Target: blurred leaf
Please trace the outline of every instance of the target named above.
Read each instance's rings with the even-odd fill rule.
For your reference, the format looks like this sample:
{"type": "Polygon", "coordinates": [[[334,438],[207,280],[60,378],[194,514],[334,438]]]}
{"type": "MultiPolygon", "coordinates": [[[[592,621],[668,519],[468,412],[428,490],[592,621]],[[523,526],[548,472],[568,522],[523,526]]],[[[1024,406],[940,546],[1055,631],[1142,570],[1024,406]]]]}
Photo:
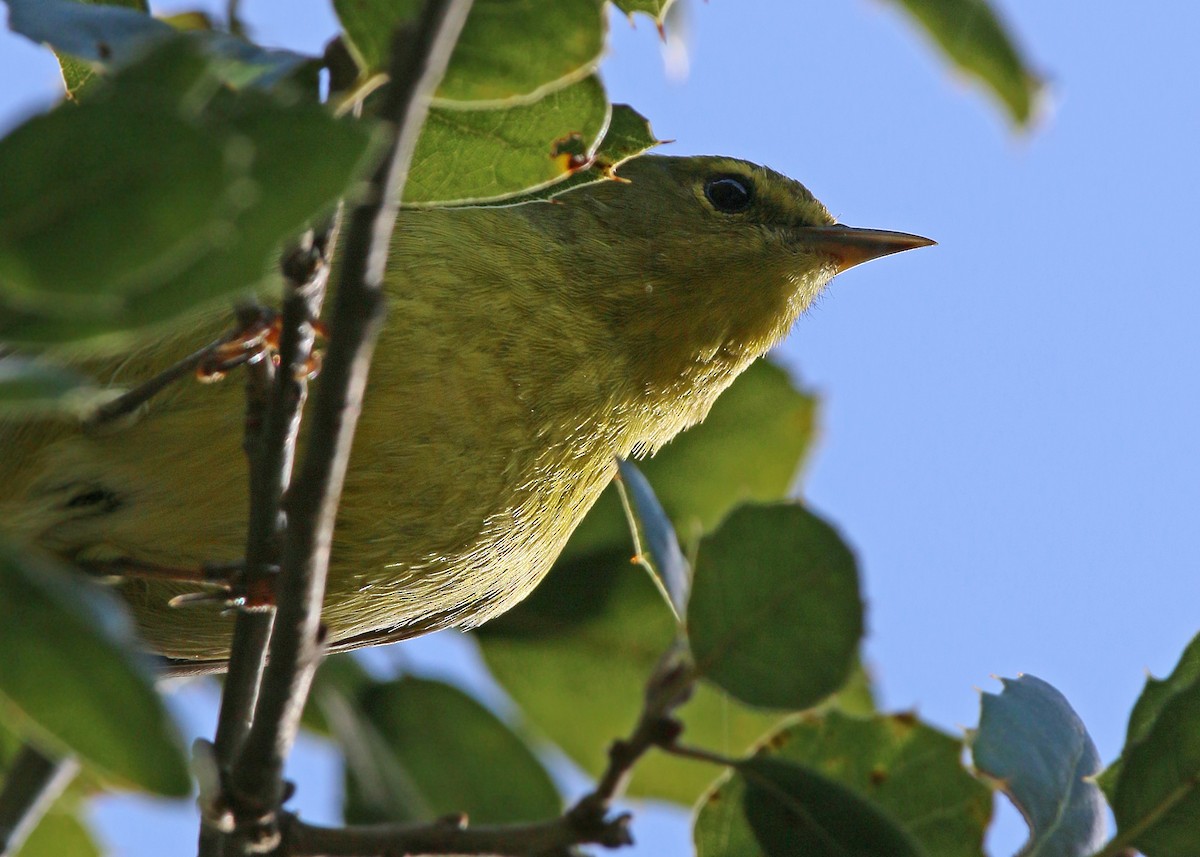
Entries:
{"type": "Polygon", "coordinates": [[[0,552],[0,650],[7,654],[0,661],[0,700],[17,718],[9,720],[26,735],[74,753],[108,778],[158,794],[177,797],[189,794],[190,782],[186,761],[175,729],[155,689],[153,672],[147,659],[138,652],[124,605],[111,593],[82,576],[61,569],[48,560],[7,550],[0,552]]]}
{"type": "Polygon", "coordinates": [[[387,822],[392,823],[416,822],[434,817],[435,813],[416,783],[373,723],[358,712],[355,698],[347,698],[340,690],[327,688],[317,700],[323,718],[341,751],[343,767],[343,817],[349,823],[387,822]]]}
{"type": "MultiPolygon", "coordinates": [[[[813,441],[817,402],[814,395],[797,389],[785,370],[762,359],[745,371],[720,397],[703,423],[681,434],[655,456],[639,464],[685,545],[694,544],[704,532],[711,531],[739,502],[776,500],[786,496],[813,441]]],[[[628,557],[630,549],[628,529],[613,488],[606,491],[574,533],[560,557],[560,563],[591,554],[616,551],[628,557]]]]}
{"type": "Polygon", "coordinates": [[[870,717],[877,713],[876,702],[870,674],[862,662],[860,654],[856,661],[847,682],[831,697],[829,697],[813,710],[819,712],[830,710],[836,710],[844,714],[860,717],[870,717]]]}
{"type": "Polygon", "coordinates": [[[644,536],[653,562],[649,572],[656,576],[670,605],[678,617],[685,615],[690,585],[691,571],[682,553],[673,527],[662,508],[650,484],[631,461],[618,461],[620,478],[629,491],[638,526],[644,536]]]}
{"type": "Polygon", "coordinates": [[[317,58],[284,49],[267,48],[223,32],[198,30],[189,33],[188,38],[197,43],[212,60],[211,67],[214,74],[222,82],[236,89],[250,87],[270,89],[291,76],[303,67],[309,66],[312,77],[306,93],[315,101],[318,90],[317,76],[321,63],[317,58]]]}
{"type": "MultiPolygon", "coordinates": [[[[22,726],[27,725],[19,712],[8,708],[0,703],[0,780],[4,777],[17,754],[28,743],[19,731],[22,726]]],[[[80,768],[51,811],[75,812],[81,800],[109,790],[106,785],[90,768],[80,768]]]]}
{"type": "Polygon", "coordinates": [[[351,651],[326,657],[319,665],[301,721],[303,727],[320,735],[332,736],[332,728],[326,719],[321,703],[325,695],[334,694],[349,702],[355,701],[368,685],[375,683],[351,651]]]}
{"type": "Polygon", "coordinates": [[[212,18],[207,12],[200,10],[193,10],[160,15],[158,19],[169,25],[174,29],[181,31],[201,31],[206,32],[215,31],[216,27],[212,18]]]}
{"type": "MultiPolygon", "coordinates": [[[[603,49],[605,22],[599,0],[475,0],[436,95],[439,100],[509,102],[516,100],[529,101],[583,78],[595,70],[603,49]]],[[[415,17],[421,5],[417,0],[334,0],[334,6],[362,66],[370,73],[386,70],[392,35],[400,24],[415,17]]]]}
{"type": "Polygon", "coordinates": [[[10,29],[36,42],[52,46],[59,60],[67,96],[73,100],[95,74],[92,63],[127,61],[149,41],[169,34],[168,26],[149,16],[146,0],[8,0],[10,29]]]}
{"type": "MultiPolygon", "coordinates": [[[[965,770],[961,762],[962,742],[905,714],[856,717],[837,711],[800,716],[764,740],[758,756],[799,764],[839,783],[876,807],[921,845],[931,857],[982,857],[983,837],[992,810],[992,792],[965,770]]],[[[739,813],[729,811],[732,802],[709,797],[701,804],[696,831],[729,830],[738,823],[739,813]],[[707,818],[714,813],[719,821],[707,818]]]]}
{"type": "Polygon", "coordinates": [[[317,105],[286,103],[260,92],[233,93],[220,87],[189,39],[177,37],[106,82],[81,106],[66,105],[26,123],[0,142],[0,172],[8,177],[0,209],[0,338],[24,342],[53,342],[111,333],[166,319],[200,303],[252,287],[265,278],[272,249],[344,190],[369,143],[363,126],[333,120],[317,105]]]}
{"type": "Polygon", "coordinates": [[[978,770],[992,780],[1010,797],[1030,826],[1030,839],[1021,853],[1060,857],[1081,857],[1092,853],[1104,843],[1106,822],[1105,802],[1100,790],[1091,778],[1102,768],[1099,755],[1081,720],[1063,695],[1051,685],[1029,674],[1013,679],[1001,679],[1004,689],[1000,695],[983,693],[980,726],[971,739],[973,761],[978,770]]]}
{"type": "Polygon", "coordinates": [[[700,541],[687,617],[688,634],[698,673],[749,705],[797,710],[810,707],[842,686],[850,675],[864,626],[855,559],[834,529],[800,505],[787,503],[774,505],[746,505],[734,510],[717,531],[700,541]]]}
{"type": "Polygon", "coordinates": [[[609,107],[603,87],[596,77],[588,77],[530,103],[509,107],[472,108],[442,104],[432,106],[417,145],[412,173],[405,187],[405,202],[412,204],[455,203],[490,200],[551,186],[571,175],[577,163],[563,154],[564,148],[578,148],[585,158],[594,150],[609,120],[609,107]]]}
{"type": "Polygon", "coordinates": [[[287,50],[269,49],[202,26],[206,19],[198,12],[160,20],[147,14],[146,3],[136,0],[7,0],[10,10],[10,25],[13,30],[37,42],[50,45],[59,57],[68,96],[74,99],[94,75],[94,65],[118,69],[139,59],[158,43],[167,41],[186,30],[190,45],[222,61],[213,66],[221,81],[237,87],[254,84],[265,88],[273,85],[313,58],[287,50]]]}
{"type": "Polygon", "coordinates": [[[1032,118],[1035,105],[1043,84],[1022,56],[1010,34],[987,0],[892,0],[903,7],[931,36],[951,61],[968,74],[981,80],[1003,104],[1017,125],[1027,125],[1032,118]]]}
{"type": "Polygon", "coordinates": [[[171,27],[149,15],[146,4],[140,0],[6,0],[9,10],[9,29],[36,42],[50,45],[53,49],[86,61],[123,64],[132,59],[150,41],[171,35],[171,27]]]}
{"type": "MultiPolygon", "coordinates": [[[[454,813],[466,813],[474,824],[531,821],[557,816],[563,805],[553,782],[529,747],[493,714],[469,696],[445,683],[406,677],[394,682],[366,687],[359,700],[358,713],[384,741],[384,752],[390,752],[418,791],[428,813],[426,820],[454,813]]],[[[348,821],[381,821],[363,810],[356,797],[360,790],[353,766],[347,766],[348,821]]]]}
{"type": "Polygon", "coordinates": [[[639,11],[653,18],[660,24],[665,18],[668,10],[673,4],[675,0],[613,0],[613,4],[628,16],[632,16],[639,11]]]}
{"type": "MultiPolygon", "coordinates": [[[[24,843],[14,852],[17,857],[57,857],[77,854],[86,857],[99,854],[98,848],[92,840],[86,826],[81,819],[81,798],[95,792],[101,785],[92,777],[80,772],[66,786],[25,839],[24,843]]],[[[22,737],[10,728],[4,718],[5,706],[0,702],[0,784],[10,775],[13,763],[26,744],[22,737]]],[[[14,843],[11,830],[0,830],[0,840],[7,834],[10,849],[14,843]]]]}
{"type": "Polygon", "coordinates": [[[1200,636],[1190,643],[1172,674],[1165,680],[1149,678],[1131,716],[1127,741],[1120,762],[1102,776],[1116,818],[1118,834],[1108,850],[1117,851],[1117,846],[1132,847],[1152,857],[1182,857],[1196,854],[1196,818],[1200,818],[1200,636]]]}
{"type": "Polygon", "coordinates": [[[12,354],[0,355],[0,415],[33,415],[59,411],[74,412],[80,411],[96,393],[96,389],[88,379],[72,371],[41,360],[32,359],[12,354]]]}
{"type": "Polygon", "coordinates": [[[43,817],[17,852],[14,857],[100,857],[102,852],[78,813],[59,809],[52,809],[43,817]]]}
{"type": "Polygon", "coordinates": [[[920,845],[884,813],[850,789],[810,769],[763,755],[739,763],[735,773],[707,796],[694,830],[698,857],[879,857],[921,857],[925,854],[920,845]]]}

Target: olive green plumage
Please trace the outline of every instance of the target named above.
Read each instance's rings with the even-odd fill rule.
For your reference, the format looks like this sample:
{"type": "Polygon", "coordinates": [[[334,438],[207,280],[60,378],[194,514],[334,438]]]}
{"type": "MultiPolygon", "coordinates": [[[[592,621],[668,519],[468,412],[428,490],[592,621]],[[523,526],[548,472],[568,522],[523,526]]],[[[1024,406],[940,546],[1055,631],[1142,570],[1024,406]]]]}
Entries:
{"type": "MultiPolygon", "coordinates": [[[[403,211],[396,226],[387,281],[389,317],[378,345],[337,524],[324,617],[331,641],[373,642],[453,625],[472,626],[503,612],[529,593],[614,473],[614,457],[649,454],[704,416],[717,396],[748,364],[778,342],[837,270],[847,265],[798,234],[833,223],[825,208],[800,185],[764,168],[731,159],[644,157],[621,167],[621,180],[587,186],[550,201],[516,206],[403,211]],[[729,177],[750,194],[748,205],[733,186],[711,187],[729,177]]],[[[73,426],[0,428],[6,489],[0,512],[4,528],[71,559],[127,559],[178,568],[238,560],[244,545],[246,482],[241,452],[242,388],[235,378],[211,386],[182,381],[158,396],[133,424],[88,434],[73,426]]],[[[219,660],[226,652],[230,620],[204,608],[171,609],[164,601],[187,586],[132,580],[123,584],[147,641],[155,650],[178,658],[219,660]]],[[[101,381],[130,388],[193,349],[229,323],[223,313],[106,366],[101,381]]]]}

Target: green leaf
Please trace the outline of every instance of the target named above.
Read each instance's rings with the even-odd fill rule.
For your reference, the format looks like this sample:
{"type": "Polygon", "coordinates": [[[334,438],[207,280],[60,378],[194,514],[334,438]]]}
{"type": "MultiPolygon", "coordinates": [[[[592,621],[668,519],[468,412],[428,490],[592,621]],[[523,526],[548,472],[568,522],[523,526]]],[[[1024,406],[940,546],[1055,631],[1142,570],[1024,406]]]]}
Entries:
{"type": "Polygon", "coordinates": [[[107,334],[163,320],[205,302],[255,286],[267,276],[272,249],[344,190],[368,145],[364,127],[331,119],[320,106],[286,101],[255,91],[236,93],[223,89],[190,39],[178,36],[108,81],[80,106],[65,105],[27,122],[0,143],[0,172],[10,177],[0,202],[0,339],[42,344],[107,334]]]}
{"type": "Polygon", "coordinates": [[[637,519],[638,528],[643,534],[653,562],[649,570],[659,582],[668,602],[677,616],[685,615],[691,580],[691,570],[681,551],[674,529],[662,508],[648,481],[631,461],[619,460],[619,477],[628,490],[637,519]]]}
{"type": "MultiPolygon", "coordinates": [[[[525,603],[477,631],[487,664],[508,693],[517,701],[527,719],[585,770],[597,776],[606,766],[608,743],[633,728],[641,707],[644,685],[656,663],[675,637],[677,625],[648,576],[628,564],[628,552],[558,566],[525,603]]],[[[740,755],[778,719],[748,710],[711,687],[699,687],[691,700],[678,713],[690,742],[740,755]]],[[[713,778],[708,764],[663,754],[651,754],[637,764],[630,791],[691,804],[713,778]]]]}
{"type": "MultiPolygon", "coordinates": [[[[1127,730],[1125,746],[1128,747],[1145,738],[1157,719],[1164,705],[1200,679],[1200,633],[1188,645],[1170,676],[1165,680],[1148,677],[1145,686],[1132,711],[1127,730]]],[[[1116,782],[1119,777],[1121,762],[1119,758],[1101,774],[1098,780],[1110,802],[1114,799],[1116,782]]]]}
{"type": "Polygon", "coordinates": [[[628,16],[632,16],[636,13],[643,13],[653,18],[656,22],[661,24],[665,19],[666,15],[675,0],[613,0],[613,4],[628,16]]]}
{"type": "Polygon", "coordinates": [[[72,371],[45,361],[32,359],[13,354],[0,355],[0,414],[22,416],[61,412],[81,412],[93,400],[97,390],[88,379],[72,371]]]}
{"type": "Polygon", "coordinates": [[[1012,119],[1019,125],[1027,125],[1033,117],[1037,99],[1044,85],[1023,58],[1012,37],[987,0],[893,0],[905,9],[930,35],[950,60],[968,74],[980,80],[1002,102],[1012,119]]]}
{"type": "MultiPolygon", "coordinates": [[[[475,0],[436,95],[437,99],[472,102],[528,102],[583,78],[595,71],[603,49],[605,21],[599,0],[475,0]]],[[[386,71],[392,35],[400,24],[415,17],[421,5],[413,0],[335,0],[334,6],[361,65],[369,72],[386,71]]]]}
{"type": "Polygon", "coordinates": [[[555,197],[577,188],[602,181],[619,180],[617,171],[620,165],[656,147],[660,142],[653,133],[648,120],[628,105],[614,104],[609,124],[599,145],[588,166],[573,172],[564,180],[540,190],[502,199],[499,204],[510,205],[532,200],[555,197]]]}
{"type": "Polygon", "coordinates": [[[434,813],[418,786],[389,747],[387,741],[372,724],[356,710],[355,700],[346,698],[339,690],[325,691],[316,699],[323,719],[342,754],[344,784],[343,816],[348,823],[384,821],[391,823],[417,822],[433,817],[434,813]]]}
{"type": "Polygon", "coordinates": [[[569,177],[576,166],[576,159],[590,157],[609,121],[610,106],[600,81],[593,75],[525,105],[474,109],[464,105],[437,104],[431,108],[416,149],[412,171],[405,188],[406,204],[445,204],[493,200],[551,186],[569,177]]]}
{"type": "MultiPolygon", "coordinates": [[[[962,742],[905,714],[854,717],[835,710],[819,714],[803,714],[764,740],[758,756],[799,764],[849,789],[861,799],[868,801],[924,848],[929,857],[982,857],[983,836],[993,808],[991,791],[966,771],[961,763],[962,742]]],[[[718,829],[738,835],[739,814],[729,810],[737,804],[709,796],[701,803],[697,821],[697,841],[710,841],[718,829]]]]}
{"type": "MultiPolygon", "coordinates": [[[[464,693],[444,683],[412,678],[366,687],[358,702],[357,711],[382,739],[382,750],[391,755],[420,795],[426,821],[452,813],[466,813],[473,823],[534,821],[553,817],[561,812],[562,803],[555,786],[539,760],[521,738],[482,705],[464,693]]],[[[379,818],[358,798],[362,791],[354,766],[347,766],[347,818],[357,822],[391,820],[379,818]]]]}
{"type": "Polygon", "coordinates": [[[773,505],[746,505],[735,510],[718,530],[700,542],[686,624],[698,673],[749,705],[799,710],[812,706],[842,686],[850,675],[864,626],[855,559],[834,529],[800,505],[788,503],[773,505]]]}
{"type": "MultiPolygon", "coordinates": [[[[632,547],[625,519],[614,491],[608,490],[580,527],[550,575],[525,602],[477,631],[487,664],[530,721],[583,768],[596,775],[605,767],[607,741],[629,732],[640,710],[643,687],[658,658],[673,641],[677,625],[648,578],[629,564],[632,547]]],[[[812,435],[815,399],[796,391],[784,370],[762,361],[741,375],[716,403],[705,422],[683,434],[641,467],[675,525],[698,536],[700,528],[745,498],[775,499],[786,494],[812,435]]],[[[702,685],[680,713],[689,741],[730,754],[741,754],[780,719],[777,715],[749,710],[716,688],[702,685]]],[[[653,753],[635,767],[632,792],[692,803],[712,779],[709,764],[653,753]]]]}
{"type": "Polygon", "coordinates": [[[49,560],[8,550],[0,551],[0,650],[8,653],[0,662],[0,702],[13,717],[6,718],[28,737],[74,753],[108,779],[157,794],[180,797],[190,793],[190,778],[178,735],[154,687],[154,675],[147,658],[139,653],[124,606],[114,595],[80,575],[63,570],[49,560]]]}
{"type": "Polygon", "coordinates": [[[95,67],[118,69],[138,59],[156,43],[169,40],[180,30],[186,30],[193,45],[221,61],[213,67],[222,81],[236,87],[252,84],[264,87],[274,85],[314,58],[286,50],[268,49],[223,33],[195,28],[195,16],[174,16],[181,25],[178,29],[149,15],[145,3],[140,0],[9,0],[11,28],[36,42],[49,44],[59,57],[68,97],[74,99],[95,75],[95,67]]]}
{"type": "Polygon", "coordinates": [[[706,798],[707,818],[702,811],[694,832],[698,857],[880,857],[922,857],[925,853],[918,843],[885,814],[846,787],[811,770],[777,759],[758,756],[740,763],[731,779],[706,798]]]}
{"type": "Polygon", "coordinates": [[[662,142],[654,134],[648,119],[627,104],[613,104],[612,114],[602,142],[593,159],[592,169],[609,171],[657,146],[662,142]]]}
{"type": "Polygon", "coordinates": [[[1174,672],[1165,680],[1149,679],[1131,717],[1128,739],[1119,764],[1104,774],[1104,783],[1117,821],[1118,833],[1109,850],[1116,851],[1118,846],[1132,847],[1152,857],[1182,857],[1196,853],[1196,818],[1200,816],[1200,636],[1188,646],[1174,672]]]}
{"type": "Polygon", "coordinates": [[[1061,693],[1051,685],[1029,674],[1015,679],[1000,679],[1005,687],[1000,695],[983,693],[980,726],[971,740],[973,760],[977,770],[996,782],[1020,810],[1030,827],[1030,839],[1022,852],[1050,857],[1085,857],[1105,842],[1106,810],[1104,798],[1092,779],[1101,767],[1099,755],[1081,720],[1061,693]]]}

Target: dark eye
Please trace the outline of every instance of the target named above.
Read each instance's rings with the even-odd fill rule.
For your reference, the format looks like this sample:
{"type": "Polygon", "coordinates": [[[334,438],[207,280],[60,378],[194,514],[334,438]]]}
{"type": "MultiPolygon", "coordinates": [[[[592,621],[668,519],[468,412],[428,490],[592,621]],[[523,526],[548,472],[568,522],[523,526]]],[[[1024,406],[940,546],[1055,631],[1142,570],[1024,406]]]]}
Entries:
{"type": "Polygon", "coordinates": [[[722,176],[707,180],[704,188],[705,196],[718,211],[729,213],[741,212],[750,206],[753,200],[753,186],[749,180],[741,177],[722,176]]]}

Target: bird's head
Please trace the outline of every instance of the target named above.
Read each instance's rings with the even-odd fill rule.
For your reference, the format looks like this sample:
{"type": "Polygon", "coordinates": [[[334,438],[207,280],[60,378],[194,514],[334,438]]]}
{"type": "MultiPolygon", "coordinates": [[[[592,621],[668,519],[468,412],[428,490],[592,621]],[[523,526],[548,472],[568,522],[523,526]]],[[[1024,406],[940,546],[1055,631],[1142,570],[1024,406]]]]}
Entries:
{"type": "Polygon", "coordinates": [[[800,315],[837,273],[871,259],[935,242],[911,234],[838,226],[825,207],[801,184],[767,168],[732,158],[642,156],[619,167],[621,181],[602,182],[558,197],[558,201],[581,212],[573,228],[592,233],[571,235],[576,248],[585,248],[591,288],[609,326],[628,349],[648,388],[677,389],[679,380],[708,380],[723,388],[744,366],[780,341],[800,315]]]}

